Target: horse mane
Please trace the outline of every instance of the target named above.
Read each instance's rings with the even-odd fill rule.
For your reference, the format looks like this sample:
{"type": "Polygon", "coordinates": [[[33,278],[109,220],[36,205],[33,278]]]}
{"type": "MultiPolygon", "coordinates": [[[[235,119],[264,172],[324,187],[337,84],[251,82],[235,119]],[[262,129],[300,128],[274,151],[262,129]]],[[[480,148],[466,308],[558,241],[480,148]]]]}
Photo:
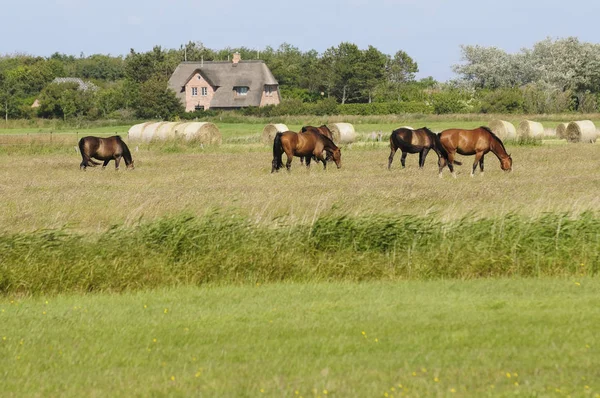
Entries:
{"type": "Polygon", "coordinates": [[[486,126],[480,126],[480,128],[481,128],[488,132],[501,146],[504,151],[504,152],[508,154],[504,145],[500,138],[488,127],[486,126]]]}
{"type": "Polygon", "coordinates": [[[424,126],[424,127],[421,128],[421,130],[425,130],[426,132],[430,134],[435,135],[435,133],[428,128],[424,126]]]}

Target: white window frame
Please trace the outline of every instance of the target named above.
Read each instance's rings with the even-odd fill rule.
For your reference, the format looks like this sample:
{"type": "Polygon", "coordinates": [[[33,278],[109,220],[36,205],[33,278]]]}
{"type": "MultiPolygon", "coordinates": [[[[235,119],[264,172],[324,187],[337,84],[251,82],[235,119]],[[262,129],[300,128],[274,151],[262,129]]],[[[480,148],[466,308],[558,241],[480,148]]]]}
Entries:
{"type": "Polygon", "coordinates": [[[208,95],[208,91],[207,87],[201,87],[201,96],[206,96],[208,95]]]}
{"type": "Polygon", "coordinates": [[[245,86],[239,86],[235,88],[238,96],[246,96],[249,90],[249,88],[245,86]]]}
{"type": "Polygon", "coordinates": [[[191,93],[192,97],[194,97],[198,95],[198,88],[196,87],[191,87],[191,93]]]}

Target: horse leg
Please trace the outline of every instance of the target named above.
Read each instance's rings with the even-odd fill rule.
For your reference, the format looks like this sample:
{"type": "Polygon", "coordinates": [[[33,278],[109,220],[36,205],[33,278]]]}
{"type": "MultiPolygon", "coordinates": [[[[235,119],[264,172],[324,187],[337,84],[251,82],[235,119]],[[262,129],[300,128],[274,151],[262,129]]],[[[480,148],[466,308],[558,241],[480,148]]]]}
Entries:
{"type": "Polygon", "coordinates": [[[307,169],[310,169],[310,165],[312,158],[311,156],[307,156],[306,158],[305,156],[305,162],[307,169]]]}
{"type": "MultiPolygon", "coordinates": [[[[122,156],[120,156],[115,158],[115,170],[119,170],[120,162],[122,158],[122,156]]],[[[105,162],[108,163],[108,161],[105,162]]]]}
{"type": "Polygon", "coordinates": [[[109,162],[109,160],[105,160],[102,166],[102,170],[104,170],[108,164],[109,162]]]}
{"type": "Polygon", "coordinates": [[[401,162],[402,168],[405,168],[405,160],[407,156],[408,152],[402,151],[401,162]]]}
{"type": "Polygon", "coordinates": [[[421,168],[421,170],[424,166],[425,160],[430,148],[424,148],[419,154],[419,168],[421,168]]]}
{"type": "Polygon", "coordinates": [[[393,161],[394,156],[397,150],[397,148],[393,148],[392,146],[391,151],[391,152],[389,156],[388,165],[388,170],[392,169],[391,168],[391,165],[393,161]]]}
{"type": "Polygon", "coordinates": [[[451,173],[454,178],[458,178],[457,177],[454,171],[454,167],[453,165],[455,153],[454,152],[450,153],[449,151],[448,155],[448,159],[447,162],[448,168],[449,168],[451,173]]]}
{"type": "Polygon", "coordinates": [[[471,177],[473,177],[478,164],[479,164],[481,160],[483,157],[483,152],[477,152],[475,155],[475,159],[474,163],[472,167],[471,177]]]}
{"type": "Polygon", "coordinates": [[[481,176],[485,175],[484,174],[484,155],[482,155],[482,156],[479,163],[480,166],[481,176]]]}
{"type": "Polygon", "coordinates": [[[288,172],[289,172],[291,168],[291,164],[293,159],[293,154],[286,152],[287,159],[286,162],[286,168],[288,172]]]}

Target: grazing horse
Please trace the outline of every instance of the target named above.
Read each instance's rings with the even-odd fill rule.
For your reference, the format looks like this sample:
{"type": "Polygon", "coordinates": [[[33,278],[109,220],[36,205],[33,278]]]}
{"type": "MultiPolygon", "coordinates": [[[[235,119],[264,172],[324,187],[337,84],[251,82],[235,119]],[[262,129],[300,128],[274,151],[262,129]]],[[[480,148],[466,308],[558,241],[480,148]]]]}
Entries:
{"type": "Polygon", "coordinates": [[[294,155],[295,156],[306,158],[306,166],[309,167],[313,156],[323,162],[324,169],[326,169],[327,160],[332,159],[335,163],[338,169],[341,167],[341,150],[334,144],[332,140],[320,134],[313,131],[308,131],[304,133],[297,133],[290,131],[286,132],[277,132],[274,140],[273,151],[272,172],[277,171],[283,167],[282,155],[285,153],[287,157],[286,168],[289,172],[294,155]],[[323,152],[326,153],[325,157],[323,152]]]}
{"type": "MultiPolygon", "coordinates": [[[[308,131],[313,131],[325,136],[333,141],[334,137],[333,138],[333,134],[331,131],[325,124],[322,125],[318,127],[312,126],[304,126],[301,128],[300,133],[305,133],[308,131]]],[[[304,162],[304,157],[301,156],[300,159],[301,164],[305,163],[304,162]]],[[[312,159],[316,161],[314,162],[319,162],[318,158],[317,158],[313,156],[312,159]]]]}
{"type": "Polygon", "coordinates": [[[423,168],[427,154],[432,149],[438,156],[438,164],[439,166],[442,158],[447,158],[447,153],[441,145],[438,136],[426,127],[414,130],[407,128],[400,128],[393,131],[390,137],[390,144],[391,152],[389,156],[388,166],[388,170],[391,169],[391,165],[395,154],[398,149],[402,151],[401,162],[402,168],[405,168],[405,160],[408,153],[419,153],[419,168],[423,168]]]}
{"type": "Polygon", "coordinates": [[[482,126],[472,130],[456,129],[448,129],[439,133],[439,141],[449,156],[441,159],[439,170],[439,176],[442,177],[442,170],[447,164],[454,178],[456,175],[453,168],[453,164],[460,164],[454,160],[456,152],[462,155],[476,155],[471,174],[472,178],[479,163],[482,176],[484,172],[484,155],[491,151],[497,156],[500,161],[501,170],[512,171],[512,157],[507,153],[503,143],[488,127],[482,126]]]}
{"type": "Polygon", "coordinates": [[[85,170],[87,166],[94,167],[101,164],[91,159],[93,158],[104,161],[102,168],[106,167],[110,160],[115,159],[115,169],[118,170],[121,158],[123,158],[127,167],[133,169],[134,165],[130,150],[122,140],[120,136],[113,136],[106,138],[87,136],[80,139],[78,144],[82,158],[80,169],[85,170]]]}

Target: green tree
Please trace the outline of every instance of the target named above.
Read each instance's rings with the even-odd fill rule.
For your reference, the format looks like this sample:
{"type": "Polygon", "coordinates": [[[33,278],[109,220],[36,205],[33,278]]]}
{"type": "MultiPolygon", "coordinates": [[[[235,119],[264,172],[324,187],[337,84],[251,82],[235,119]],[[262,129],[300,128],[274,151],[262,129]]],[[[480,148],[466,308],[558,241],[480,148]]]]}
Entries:
{"type": "Polygon", "coordinates": [[[385,77],[386,69],[386,65],[388,57],[373,46],[369,46],[362,54],[361,67],[358,71],[358,78],[361,82],[361,93],[363,98],[367,97],[367,102],[371,103],[377,87],[385,77]]]}
{"type": "Polygon", "coordinates": [[[356,45],[348,42],[344,42],[336,47],[332,47],[326,50],[322,58],[325,75],[326,85],[331,94],[338,99],[343,104],[350,100],[355,100],[359,97],[361,85],[359,68],[361,68],[362,53],[356,45]]]}
{"type": "Polygon", "coordinates": [[[42,117],[51,118],[61,118],[66,119],[72,117],[81,117],[89,115],[94,107],[94,92],[91,90],[81,90],[77,83],[70,82],[66,83],[54,83],[50,84],[43,89],[39,96],[40,106],[38,109],[38,115],[42,117]]]}
{"type": "Polygon", "coordinates": [[[137,117],[142,118],[151,119],[156,118],[164,120],[168,120],[180,113],[184,112],[183,106],[173,91],[167,88],[167,80],[155,77],[140,84],[137,99],[136,97],[132,105],[137,117]]]}

